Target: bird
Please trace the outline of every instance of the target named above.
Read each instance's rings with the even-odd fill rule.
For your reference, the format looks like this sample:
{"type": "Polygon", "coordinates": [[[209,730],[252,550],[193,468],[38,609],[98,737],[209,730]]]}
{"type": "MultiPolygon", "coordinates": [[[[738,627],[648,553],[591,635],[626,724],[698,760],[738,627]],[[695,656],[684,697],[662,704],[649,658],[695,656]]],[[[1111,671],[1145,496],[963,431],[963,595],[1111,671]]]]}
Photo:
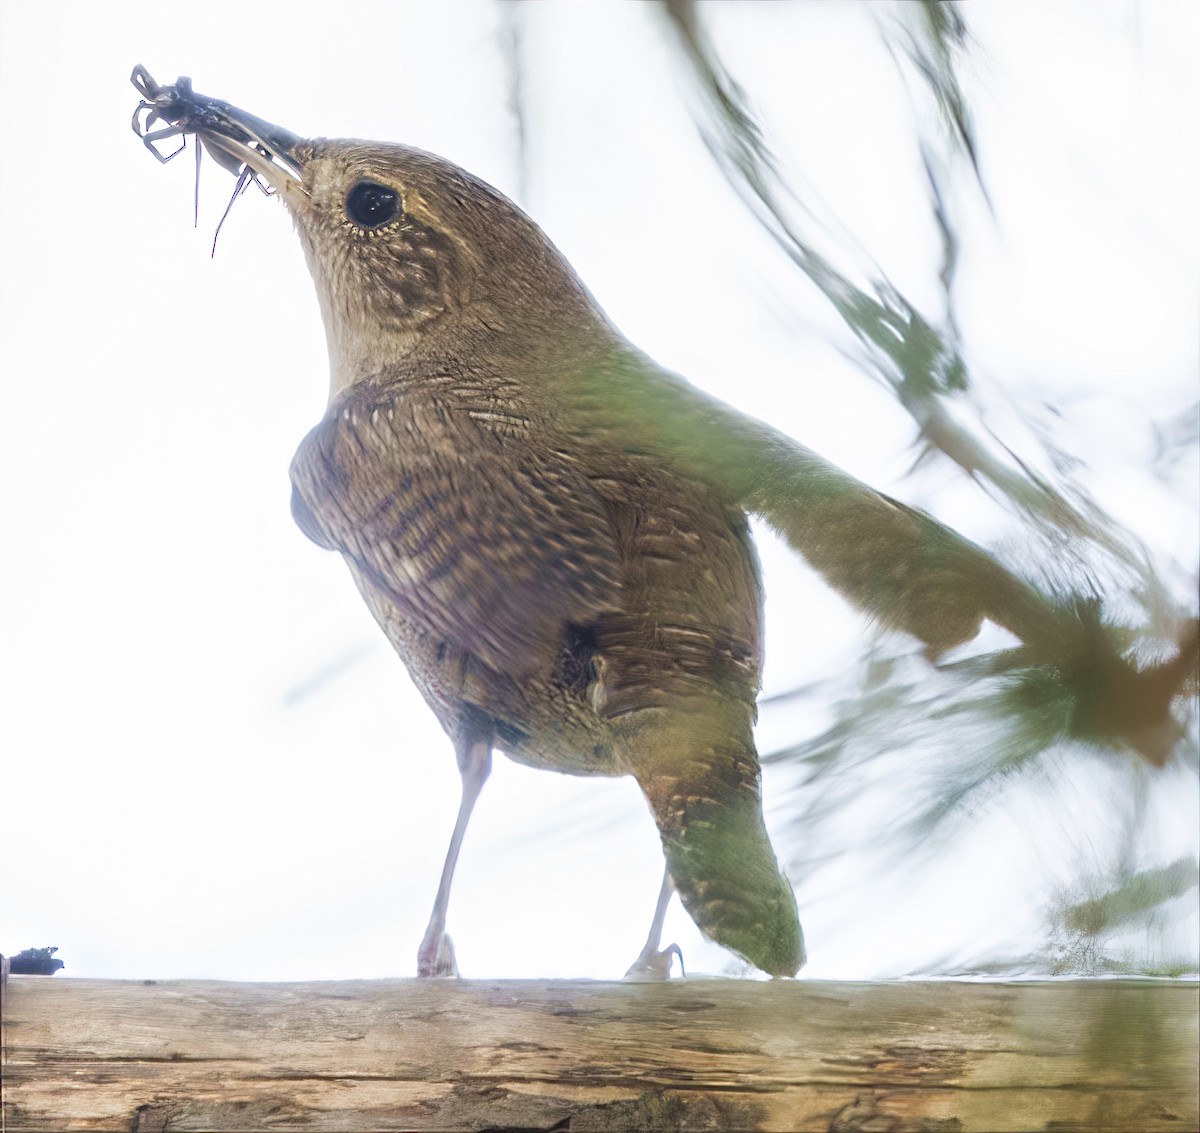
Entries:
{"type": "Polygon", "coordinates": [[[783,433],[717,400],[654,362],[620,333],[546,234],[503,193],[444,158],[404,144],[303,137],[195,90],[185,77],[161,87],[139,66],[132,79],[142,96],[133,125],[151,149],[169,137],[192,135],[228,171],[266,184],[284,204],[295,225],[316,290],[329,348],[330,393],[325,415],[301,442],[291,466],[293,517],[313,543],[344,556],[360,594],[450,740],[462,778],[461,803],[416,969],[420,977],[455,976],[458,971],[447,923],[453,877],[465,831],[497,750],[527,766],[582,776],[633,776],[658,827],[665,860],[663,884],[645,945],[628,971],[629,978],[665,978],[677,949],[661,947],[664,912],[674,892],[703,934],[771,976],[794,977],[807,958],[796,900],[764,826],[760,764],[753,736],[762,661],[762,583],[748,522],[756,514],[776,529],[835,590],[886,626],[916,635],[931,659],[973,637],[986,618],[1011,629],[1038,657],[1130,678],[1104,651],[1086,622],[936,520],[863,484],[783,433]]]}

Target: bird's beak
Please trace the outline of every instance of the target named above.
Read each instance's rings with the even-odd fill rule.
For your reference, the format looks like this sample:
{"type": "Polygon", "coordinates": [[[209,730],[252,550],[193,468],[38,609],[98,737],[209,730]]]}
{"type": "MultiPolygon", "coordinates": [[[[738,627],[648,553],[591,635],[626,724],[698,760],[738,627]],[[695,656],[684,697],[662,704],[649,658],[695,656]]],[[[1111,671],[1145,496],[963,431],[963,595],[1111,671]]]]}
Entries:
{"type": "Polygon", "coordinates": [[[301,139],[287,130],[269,123],[237,108],[222,103],[225,113],[221,126],[197,131],[197,135],[216,160],[227,168],[240,164],[249,167],[272,187],[282,190],[290,185],[300,186],[302,182],[302,167],[295,155],[295,148],[301,139]]]}
{"type": "Polygon", "coordinates": [[[133,71],[132,82],[144,96],[133,118],[134,129],[162,161],[175,154],[162,155],[155,144],[171,137],[194,134],[219,165],[240,176],[248,169],[273,188],[285,193],[290,190],[303,190],[302,164],[296,150],[302,140],[299,136],[230,104],[193,91],[189,78],[181,77],[174,85],[159,86],[140,65],[133,71]],[[170,125],[161,129],[150,129],[159,121],[170,125]]]}

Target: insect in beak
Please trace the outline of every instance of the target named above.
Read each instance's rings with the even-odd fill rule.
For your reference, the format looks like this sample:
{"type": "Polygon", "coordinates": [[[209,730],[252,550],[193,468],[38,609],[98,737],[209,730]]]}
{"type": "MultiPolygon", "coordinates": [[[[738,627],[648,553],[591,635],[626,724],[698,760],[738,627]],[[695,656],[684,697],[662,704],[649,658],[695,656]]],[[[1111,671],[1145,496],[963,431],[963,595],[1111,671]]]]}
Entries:
{"type": "Polygon", "coordinates": [[[213,249],[223,223],[238,196],[253,182],[268,196],[284,185],[303,190],[300,165],[293,153],[301,138],[227,103],[195,92],[190,79],[182,76],[172,85],[160,85],[140,63],[132,70],[131,81],[142,97],[132,116],[132,129],[160,162],[167,163],[184,151],[188,134],[197,138],[195,208],[197,223],[201,150],[206,150],[216,163],[237,177],[235,188],[214,236],[213,249]],[[177,136],[181,140],[178,148],[164,153],[158,145],[177,136]]]}

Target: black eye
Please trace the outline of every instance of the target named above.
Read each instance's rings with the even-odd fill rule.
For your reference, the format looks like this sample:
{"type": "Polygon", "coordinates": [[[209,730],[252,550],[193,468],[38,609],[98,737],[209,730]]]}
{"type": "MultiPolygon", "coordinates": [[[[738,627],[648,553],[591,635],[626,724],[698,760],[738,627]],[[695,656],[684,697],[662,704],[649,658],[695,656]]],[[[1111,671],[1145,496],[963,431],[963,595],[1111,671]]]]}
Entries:
{"type": "Polygon", "coordinates": [[[354,223],[364,228],[374,228],[388,223],[394,219],[399,209],[399,195],[395,190],[375,182],[363,181],[355,185],[349,192],[346,199],[347,214],[354,223]]]}

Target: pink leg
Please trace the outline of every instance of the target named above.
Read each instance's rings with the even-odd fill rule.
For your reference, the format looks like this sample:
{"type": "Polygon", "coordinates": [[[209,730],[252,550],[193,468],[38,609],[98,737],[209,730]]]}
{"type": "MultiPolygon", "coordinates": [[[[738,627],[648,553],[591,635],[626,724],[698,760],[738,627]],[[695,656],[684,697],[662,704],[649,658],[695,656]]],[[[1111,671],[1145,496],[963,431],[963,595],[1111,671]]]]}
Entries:
{"type": "Polygon", "coordinates": [[[491,736],[485,739],[473,738],[464,744],[457,755],[462,779],[462,793],[460,807],[448,850],[430,920],[418,953],[418,977],[455,977],[459,976],[451,939],[445,931],[447,909],[454,872],[463,839],[474,805],[491,771],[491,736]]]}
{"type": "Polygon", "coordinates": [[[669,870],[664,870],[664,877],[647,941],[638,957],[628,970],[624,979],[634,981],[669,980],[673,956],[679,959],[681,974],[685,974],[681,950],[674,942],[665,949],[659,950],[666,911],[675,889],[669,870]]]}

